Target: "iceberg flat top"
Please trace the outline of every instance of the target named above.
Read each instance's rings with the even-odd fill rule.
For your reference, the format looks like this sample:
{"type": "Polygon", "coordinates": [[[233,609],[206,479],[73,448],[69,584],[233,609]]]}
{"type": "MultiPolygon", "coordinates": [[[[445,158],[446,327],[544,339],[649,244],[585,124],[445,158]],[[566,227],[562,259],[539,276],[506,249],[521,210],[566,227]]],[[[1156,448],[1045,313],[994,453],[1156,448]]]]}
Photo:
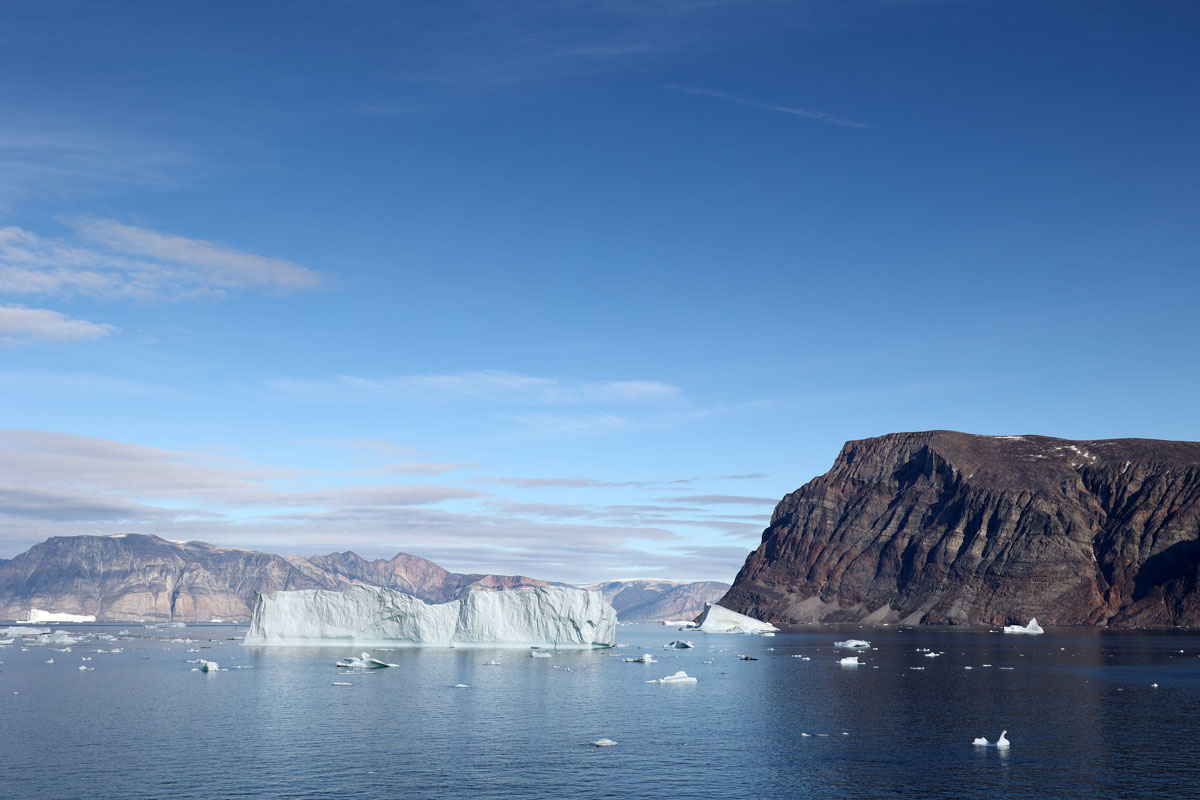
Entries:
{"type": "Polygon", "coordinates": [[[775,626],[712,603],[706,603],[697,628],[701,631],[713,633],[758,633],[779,630],[775,626]]]}
{"type": "Polygon", "coordinates": [[[53,622],[96,622],[96,615],[78,615],[66,613],[62,613],[50,612],[34,608],[30,608],[27,620],[18,620],[19,623],[26,624],[53,622]]]}
{"type": "Polygon", "coordinates": [[[322,644],[377,646],[462,646],[576,648],[614,645],[617,614],[598,591],[552,586],[493,592],[475,591],[456,601],[431,605],[413,596],[392,589],[355,585],[342,592],[322,590],[281,591],[259,596],[244,643],[253,645],[322,644]]]}

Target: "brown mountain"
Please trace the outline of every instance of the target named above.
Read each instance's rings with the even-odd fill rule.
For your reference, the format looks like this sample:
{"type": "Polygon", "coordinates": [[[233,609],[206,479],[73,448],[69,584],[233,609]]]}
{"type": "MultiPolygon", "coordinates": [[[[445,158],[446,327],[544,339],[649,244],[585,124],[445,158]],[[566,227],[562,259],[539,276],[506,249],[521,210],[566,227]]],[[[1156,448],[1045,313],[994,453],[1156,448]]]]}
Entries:
{"type": "Polygon", "coordinates": [[[893,434],[847,443],[831,469],[781,500],[758,548],[750,555],[721,604],[773,623],[852,621],[997,625],[1037,617],[1042,624],[1136,626],[1200,625],[1200,443],[1131,439],[1072,441],[1041,436],[979,436],[947,431],[893,434]]]}
{"type": "Polygon", "coordinates": [[[94,614],[99,619],[200,621],[215,618],[248,619],[257,592],[299,589],[341,589],[356,582],[396,588],[433,603],[454,599],[474,590],[497,590],[547,585],[543,582],[520,576],[468,575],[450,573],[428,560],[402,553],[389,560],[368,561],[351,552],[311,557],[281,556],[196,542],[172,542],[153,535],[54,537],[0,565],[0,618],[25,618],[30,608],[77,614],[94,614]]]}
{"type": "Polygon", "coordinates": [[[620,621],[627,622],[677,620],[690,620],[703,612],[705,602],[716,602],[729,588],[728,584],[708,581],[685,583],[654,579],[633,579],[612,581],[590,585],[582,588],[601,591],[604,597],[616,610],[620,621]]]}

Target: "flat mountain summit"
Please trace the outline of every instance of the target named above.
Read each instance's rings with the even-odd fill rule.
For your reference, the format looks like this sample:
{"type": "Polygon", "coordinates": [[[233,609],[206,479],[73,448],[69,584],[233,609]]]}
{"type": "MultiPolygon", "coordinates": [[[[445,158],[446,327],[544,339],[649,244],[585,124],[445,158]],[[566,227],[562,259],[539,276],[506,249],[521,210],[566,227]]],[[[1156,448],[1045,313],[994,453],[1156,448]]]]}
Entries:
{"type": "Polygon", "coordinates": [[[829,471],[782,498],[758,548],[750,554],[721,604],[760,619],[782,624],[846,621],[997,625],[1035,617],[1049,625],[1171,626],[1200,624],[1200,443],[1135,439],[1073,441],[1043,436],[982,436],[949,431],[896,433],[847,443],[829,471]]]}

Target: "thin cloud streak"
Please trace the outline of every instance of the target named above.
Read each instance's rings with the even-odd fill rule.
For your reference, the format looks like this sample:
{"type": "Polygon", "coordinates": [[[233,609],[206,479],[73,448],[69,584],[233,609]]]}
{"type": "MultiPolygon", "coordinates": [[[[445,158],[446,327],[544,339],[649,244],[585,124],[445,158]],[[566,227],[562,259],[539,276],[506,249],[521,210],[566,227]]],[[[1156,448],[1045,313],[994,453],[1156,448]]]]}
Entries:
{"type": "Polygon", "coordinates": [[[0,307],[0,342],[18,344],[36,340],[58,342],[71,342],[103,338],[115,332],[116,328],[110,325],[73,318],[57,311],[8,305],[0,307]]]}
{"type": "Polygon", "coordinates": [[[873,126],[851,120],[823,111],[774,104],[743,97],[724,92],[671,84],[666,84],[661,88],[685,93],[694,96],[708,97],[758,109],[802,117],[826,124],[865,130],[879,130],[873,126]]]}

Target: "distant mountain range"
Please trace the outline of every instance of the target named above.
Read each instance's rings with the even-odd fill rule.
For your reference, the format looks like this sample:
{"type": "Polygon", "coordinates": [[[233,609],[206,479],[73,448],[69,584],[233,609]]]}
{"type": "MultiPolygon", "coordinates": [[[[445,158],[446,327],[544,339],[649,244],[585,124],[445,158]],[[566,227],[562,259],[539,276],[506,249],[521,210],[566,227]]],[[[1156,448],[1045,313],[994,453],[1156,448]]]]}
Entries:
{"type": "Polygon", "coordinates": [[[288,557],[197,542],[174,542],[152,535],[130,534],[113,536],[53,537],[0,566],[0,618],[25,618],[30,608],[77,614],[94,614],[98,619],[195,621],[250,618],[255,592],[306,589],[340,589],[359,583],[399,589],[432,604],[454,600],[473,590],[498,590],[549,585],[545,582],[522,576],[470,575],[451,573],[429,560],[402,553],[389,560],[368,561],[349,551],[308,558],[294,555],[288,557]]]}
{"type": "Polygon", "coordinates": [[[717,602],[730,587],[726,584],[712,581],[684,583],[655,579],[636,579],[604,582],[582,587],[588,589],[599,590],[617,612],[619,621],[626,622],[676,620],[690,620],[703,612],[705,602],[717,602]]]}
{"type": "MultiPolygon", "coordinates": [[[[53,537],[10,560],[0,560],[0,619],[24,619],[31,608],[61,613],[92,614],[102,620],[195,621],[249,619],[256,592],[308,589],[341,590],[356,583],[396,589],[434,604],[458,599],[473,591],[497,591],[558,584],[521,576],[452,573],[424,558],[402,553],[390,559],[366,560],[352,552],[306,557],[296,555],[282,556],[197,542],[177,542],[143,534],[53,537]]],[[[710,582],[687,584],[656,580],[612,581],[586,588],[600,589],[624,621],[691,618],[700,613],[704,601],[719,598],[728,586],[710,582]]]]}

